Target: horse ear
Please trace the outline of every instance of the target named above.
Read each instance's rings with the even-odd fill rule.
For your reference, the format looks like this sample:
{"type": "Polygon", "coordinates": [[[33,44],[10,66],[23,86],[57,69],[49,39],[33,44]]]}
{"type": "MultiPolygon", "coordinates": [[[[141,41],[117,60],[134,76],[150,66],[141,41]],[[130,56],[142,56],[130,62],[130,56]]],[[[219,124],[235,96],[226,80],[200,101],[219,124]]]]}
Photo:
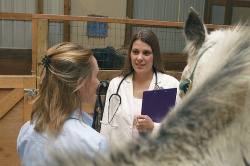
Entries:
{"type": "Polygon", "coordinates": [[[184,32],[187,42],[191,42],[195,45],[196,49],[199,49],[202,45],[202,44],[205,40],[206,35],[207,33],[207,29],[206,29],[204,24],[200,17],[198,11],[197,13],[193,7],[190,7],[189,14],[184,26],[184,32]]]}

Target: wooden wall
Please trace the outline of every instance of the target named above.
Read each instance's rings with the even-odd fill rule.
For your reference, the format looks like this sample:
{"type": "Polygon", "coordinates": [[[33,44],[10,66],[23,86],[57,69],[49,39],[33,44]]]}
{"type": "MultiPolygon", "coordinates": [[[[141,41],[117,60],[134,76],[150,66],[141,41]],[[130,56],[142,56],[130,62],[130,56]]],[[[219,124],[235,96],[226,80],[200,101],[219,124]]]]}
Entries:
{"type": "MultiPolygon", "coordinates": [[[[31,75],[32,59],[32,50],[30,49],[10,49],[0,48],[0,75],[31,75]]],[[[187,63],[186,61],[187,59],[187,55],[183,54],[167,53],[163,53],[163,59],[166,72],[167,71],[179,71],[179,72],[183,71],[183,70],[187,63]]]]}
{"type": "Polygon", "coordinates": [[[186,54],[176,53],[162,53],[162,57],[164,65],[166,71],[175,71],[182,72],[184,68],[187,64],[187,56],[186,54]]]}
{"type": "Polygon", "coordinates": [[[0,75],[31,75],[32,56],[32,50],[30,49],[10,49],[0,48],[0,75]]]}

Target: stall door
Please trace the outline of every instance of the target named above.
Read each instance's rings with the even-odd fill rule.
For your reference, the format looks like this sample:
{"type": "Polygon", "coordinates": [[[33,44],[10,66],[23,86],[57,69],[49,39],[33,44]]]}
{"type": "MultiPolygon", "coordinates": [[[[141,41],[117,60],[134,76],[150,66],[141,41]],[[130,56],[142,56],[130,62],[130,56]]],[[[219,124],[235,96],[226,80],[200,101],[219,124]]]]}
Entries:
{"type": "Polygon", "coordinates": [[[16,144],[17,137],[20,129],[25,122],[29,120],[32,106],[31,103],[32,99],[36,94],[36,76],[8,76],[0,75],[0,166],[20,166],[21,164],[17,151],[16,144]]]}

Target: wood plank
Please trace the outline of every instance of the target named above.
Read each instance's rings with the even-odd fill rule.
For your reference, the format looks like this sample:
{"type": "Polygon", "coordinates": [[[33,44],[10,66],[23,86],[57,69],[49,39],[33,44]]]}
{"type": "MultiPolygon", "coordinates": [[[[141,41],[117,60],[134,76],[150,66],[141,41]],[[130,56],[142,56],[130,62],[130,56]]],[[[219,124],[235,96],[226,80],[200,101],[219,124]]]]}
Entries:
{"type": "MultiPolygon", "coordinates": [[[[32,110],[33,103],[32,102],[34,98],[37,95],[33,96],[29,96],[26,101],[26,97],[24,100],[24,109],[25,111],[23,113],[23,123],[27,122],[30,118],[32,110]]],[[[36,80],[37,80],[35,76],[31,77],[28,77],[24,78],[24,88],[27,89],[27,88],[30,89],[37,89],[36,86],[37,82],[36,84],[36,80]]]]}
{"type": "Polygon", "coordinates": [[[100,70],[98,74],[98,79],[101,80],[108,80],[109,81],[120,74],[121,70],[100,70]]]}
{"type": "Polygon", "coordinates": [[[32,19],[32,69],[31,71],[32,75],[37,75],[37,46],[38,48],[37,39],[37,35],[36,35],[38,31],[38,19],[32,19]]]}
{"type": "Polygon", "coordinates": [[[166,62],[187,62],[187,54],[175,53],[162,53],[162,60],[166,62]]]}
{"type": "Polygon", "coordinates": [[[170,62],[172,63],[165,62],[164,65],[165,70],[168,71],[182,72],[186,65],[186,63],[174,62],[170,62]]]}
{"type": "Polygon", "coordinates": [[[146,20],[132,19],[114,18],[95,17],[85,16],[72,16],[62,15],[58,15],[42,14],[44,15],[32,14],[33,18],[42,19],[56,20],[67,21],[67,20],[72,21],[82,21],[101,22],[114,23],[127,24],[144,25],[148,25],[148,26],[152,25],[159,26],[180,27],[183,27],[184,24],[181,22],[172,22],[164,21],[146,20]]]}
{"type": "Polygon", "coordinates": [[[1,59],[0,57],[0,75],[31,75],[31,70],[32,60],[30,59],[1,59]]]}
{"type": "Polygon", "coordinates": [[[23,77],[23,83],[24,81],[23,85],[23,88],[36,88],[36,76],[32,76],[28,77],[23,77]]]}
{"type": "Polygon", "coordinates": [[[9,94],[12,89],[13,91],[13,88],[7,88],[9,89],[4,88],[0,88],[0,101],[4,98],[9,94]]]}
{"type": "MultiPolygon", "coordinates": [[[[157,27],[174,28],[178,28],[182,29],[185,23],[181,22],[159,21],[151,20],[128,19],[118,18],[100,18],[96,17],[80,16],[73,16],[59,15],[39,14],[32,14],[14,13],[0,12],[0,19],[13,20],[25,20],[40,19],[48,19],[51,21],[57,21],[61,22],[66,21],[86,21],[99,22],[116,23],[125,24],[136,25],[153,26],[157,27]]],[[[222,25],[206,24],[207,29],[226,28],[230,26],[222,25]]]]}
{"type": "Polygon", "coordinates": [[[28,75],[24,76],[12,75],[0,75],[0,86],[1,90],[3,88],[23,88],[24,86],[24,79],[29,78],[35,78],[34,76],[30,76],[28,75]]]}
{"type": "Polygon", "coordinates": [[[233,0],[227,0],[226,5],[225,9],[226,7],[224,18],[224,24],[227,25],[231,25],[233,12],[233,0]]]}
{"type": "Polygon", "coordinates": [[[32,59],[31,54],[32,56],[32,50],[30,49],[23,49],[7,48],[0,48],[0,59],[26,59],[30,60],[32,59]]]}
{"type": "Polygon", "coordinates": [[[19,102],[0,119],[0,165],[3,166],[21,166],[21,162],[16,149],[17,145],[16,142],[18,135],[20,129],[23,124],[23,115],[22,117],[23,111],[23,101],[22,98],[19,102]]]}
{"type": "Polygon", "coordinates": [[[213,0],[205,0],[204,13],[204,23],[209,24],[211,23],[211,18],[212,14],[211,16],[212,10],[212,2],[211,1],[213,0]]]}
{"type": "MultiPolygon", "coordinates": [[[[182,72],[185,67],[187,64],[187,55],[185,54],[168,53],[167,53],[163,53],[162,56],[162,58],[164,65],[165,70],[170,71],[177,71],[182,72]]],[[[178,77],[177,80],[179,77],[178,75],[178,77]]]]}
{"type": "Polygon", "coordinates": [[[32,18],[32,14],[30,13],[16,13],[4,12],[0,12],[0,18],[4,20],[25,20],[23,21],[27,20],[31,20],[32,18]]]}
{"type": "MultiPolygon", "coordinates": [[[[63,41],[70,41],[70,25],[69,21],[64,21],[64,30],[63,41]]],[[[70,15],[71,11],[71,0],[64,0],[64,15],[70,15]]]]}
{"type": "MultiPolygon", "coordinates": [[[[125,36],[126,36],[124,41],[124,45],[129,45],[130,39],[132,35],[132,26],[130,24],[126,24],[125,31],[125,36]]],[[[126,11],[126,18],[133,19],[133,8],[134,8],[133,4],[133,0],[127,0],[126,11]]]]}
{"type": "Polygon", "coordinates": [[[23,88],[23,78],[20,76],[10,76],[0,75],[0,88],[23,88]]]}
{"type": "Polygon", "coordinates": [[[32,50],[30,49],[26,49],[0,48],[0,75],[30,75],[31,73],[32,56],[31,55],[32,50]]]}
{"type": "MultiPolygon", "coordinates": [[[[250,1],[242,0],[234,0],[232,1],[233,7],[250,7],[250,1]]],[[[212,0],[211,4],[212,2],[212,5],[226,6],[226,5],[228,2],[228,0],[212,0]]]]}
{"type": "Polygon", "coordinates": [[[212,0],[211,4],[214,5],[225,6],[227,1],[228,0],[212,0]]]}
{"type": "MultiPolygon", "coordinates": [[[[72,16],[60,15],[56,15],[42,14],[44,15],[33,14],[32,16],[33,18],[42,19],[48,19],[52,21],[55,20],[67,21],[65,20],[74,21],[83,21],[102,22],[112,23],[129,24],[133,25],[150,26],[158,27],[173,28],[183,28],[184,24],[183,22],[177,22],[163,21],[147,20],[131,19],[113,18],[103,18],[97,17],[79,16],[72,16]]],[[[206,24],[206,27],[209,29],[222,28],[226,28],[230,26],[222,25],[206,24]]]]}
{"type": "Polygon", "coordinates": [[[71,11],[71,0],[64,0],[64,15],[70,15],[71,11]]]}
{"type": "Polygon", "coordinates": [[[37,0],[37,8],[35,9],[37,9],[36,13],[39,14],[43,14],[44,12],[44,0],[37,0]]]}
{"type": "Polygon", "coordinates": [[[249,9],[250,5],[250,1],[248,0],[249,1],[245,0],[233,0],[233,6],[236,7],[248,7],[249,9]]]}
{"type": "Polygon", "coordinates": [[[2,118],[18,101],[20,101],[21,98],[23,98],[23,89],[21,88],[17,88],[13,90],[5,97],[5,98],[0,101],[1,108],[0,113],[0,118],[2,118]]]}
{"type": "Polygon", "coordinates": [[[49,42],[48,43],[49,37],[49,24],[48,19],[39,19],[37,23],[37,27],[36,41],[35,41],[37,44],[36,48],[33,48],[36,50],[37,68],[37,74],[39,75],[41,74],[42,66],[42,62],[41,64],[42,59],[46,54],[48,48],[49,42]]]}

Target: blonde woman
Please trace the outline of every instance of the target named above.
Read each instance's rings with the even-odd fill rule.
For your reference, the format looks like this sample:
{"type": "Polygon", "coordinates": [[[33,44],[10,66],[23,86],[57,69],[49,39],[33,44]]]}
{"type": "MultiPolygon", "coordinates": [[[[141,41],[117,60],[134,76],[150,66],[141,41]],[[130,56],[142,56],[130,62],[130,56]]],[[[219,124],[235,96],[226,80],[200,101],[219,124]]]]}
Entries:
{"type": "Polygon", "coordinates": [[[72,43],[65,42],[54,46],[47,51],[47,55],[42,60],[44,66],[41,77],[41,82],[39,86],[39,90],[33,106],[31,118],[21,129],[17,141],[17,148],[23,165],[43,165],[44,161],[50,159],[49,149],[56,150],[62,148],[69,149],[70,147],[73,151],[72,145],[76,146],[90,154],[93,149],[93,151],[108,152],[108,144],[105,138],[93,129],[91,128],[92,122],[92,118],[81,109],[82,102],[91,103],[95,102],[95,93],[99,83],[99,81],[97,77],[99,70],[97,62],[90,48],[72,43]]]}

